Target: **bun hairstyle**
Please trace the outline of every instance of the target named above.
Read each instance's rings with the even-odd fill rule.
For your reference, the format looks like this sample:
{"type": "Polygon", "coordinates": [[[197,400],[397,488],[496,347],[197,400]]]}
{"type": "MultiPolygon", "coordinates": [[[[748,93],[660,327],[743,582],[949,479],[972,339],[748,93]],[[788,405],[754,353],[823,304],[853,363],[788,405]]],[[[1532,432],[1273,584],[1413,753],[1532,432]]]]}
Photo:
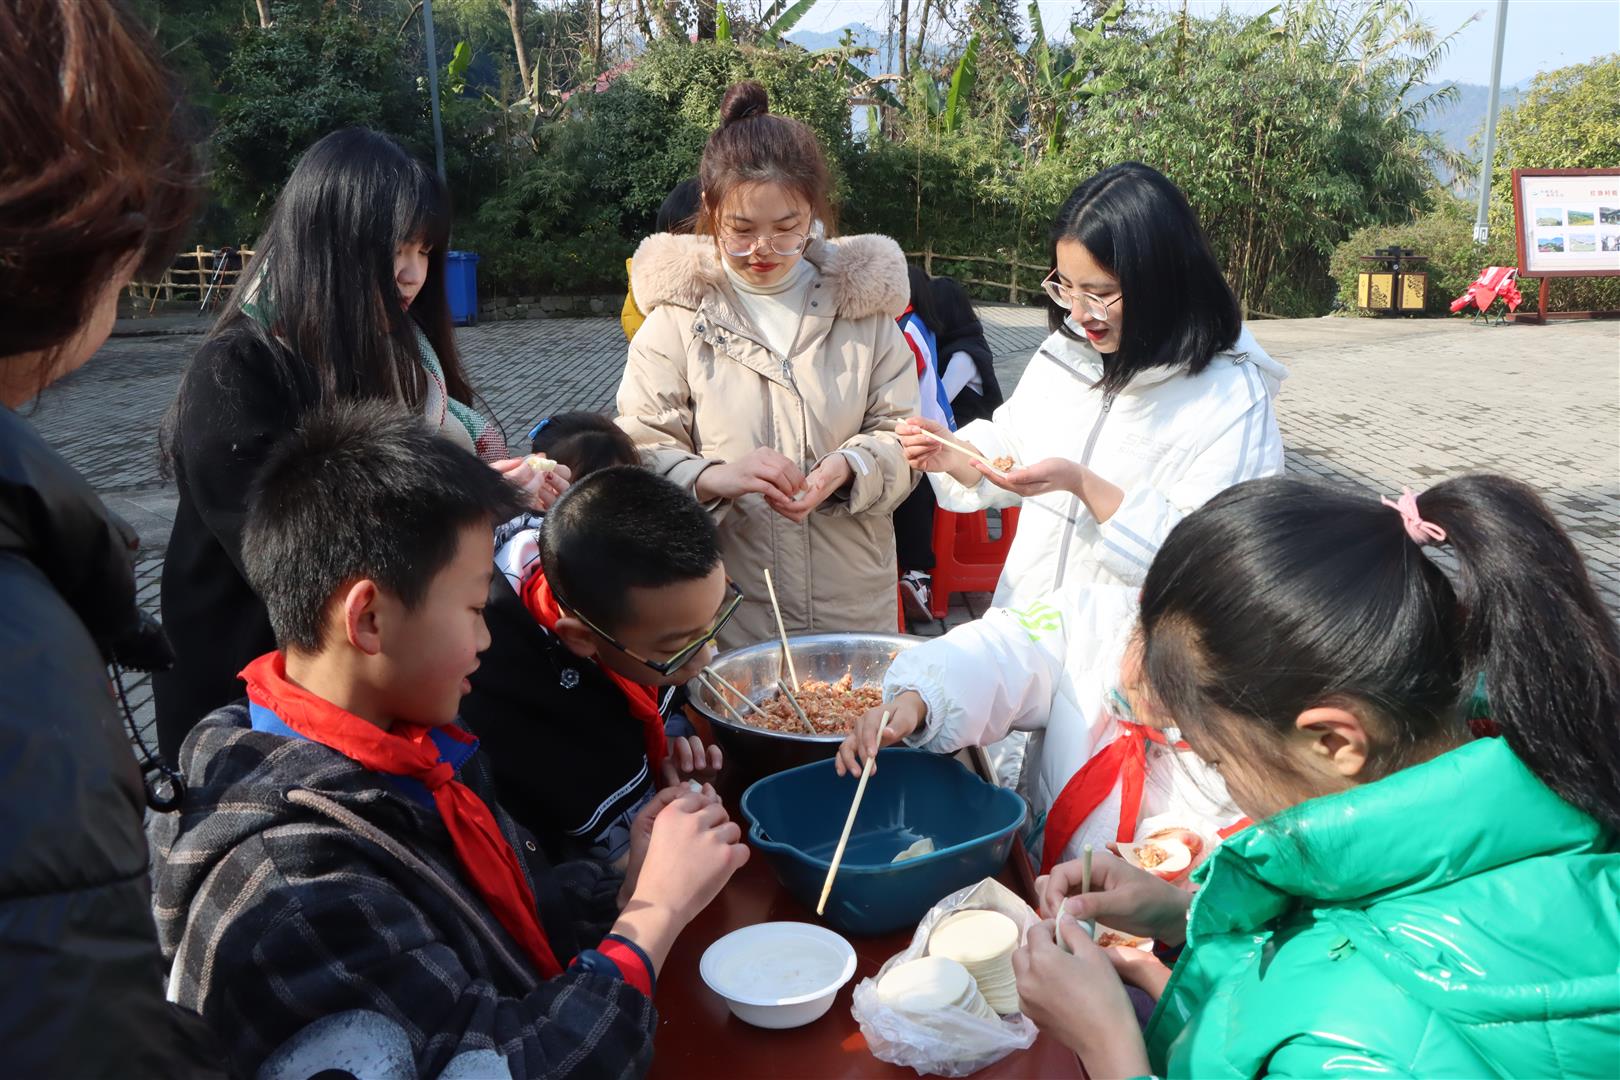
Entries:
{"type": "Polygon", "coordinates": [[[770,113],[768,92],[758,82],[744,81],[729,87],[720,106],[721,125],[708,138],[699,166],[699,183],[702,195],[697,231],[704,236],[718,233],[718,216],[732,193],[739,187],[757,183],[778,184],[800,197],[808,205],[812,219],[822,223],[828,236],[835,232],[834,212],[830,202],[831,173],[815,133],[802,121],[770,113]]]}
{"type": "Polygon", "coordinates": [[[1468,737],[1465,717],[1483,676],[1488,717],[1520,758],[1554,793],[1620,833],[1620,741],[1613,726],[1620,713],[1620,637],[1570,539],[1532,489],[1505,477],[1473,474],[1444,482],[1417,497],[1421,519],[1441,529],[1457,570],[1450,577],[1408,533],[1402,514],[1367,496],[1280,476],[1238,484],[1215,497],[1173,529],[1149,570],[1141,597],[1145,675],[1160,703],[1180,727],[1267,768],[1281,761],[1274,751],[1302,711],[1329,701],[1352,701],[1367,705],[1373,776],[1398,771],[1468,737]]]}

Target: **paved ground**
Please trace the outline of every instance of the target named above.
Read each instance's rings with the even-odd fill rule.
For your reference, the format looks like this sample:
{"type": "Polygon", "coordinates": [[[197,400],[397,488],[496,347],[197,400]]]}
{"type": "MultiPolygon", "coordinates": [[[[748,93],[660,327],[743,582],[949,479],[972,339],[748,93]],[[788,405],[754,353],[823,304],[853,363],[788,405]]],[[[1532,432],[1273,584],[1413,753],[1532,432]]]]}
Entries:
{"type": "MultiPolygon", "coordinates": [[[[1383,493],[1428,486],[1443,477],[1476,468],[1505,472],[1538,486],[1575,536],[1613,611],[1620,608],[1620,323],[1483,326],[1448,320],[1333,319],[1258,322],[1252,328],[1264,347],[1292,369],[1278,405],[1290,470],[1383,493]]],[[[192,320],[142,321],[124,327],[148,335],[114,337],[90,365],[51,390],[35,409],[32,420],[140,531],[146,548],[139,562],[141,601],[156,610],[158,577],[176,496],[159,468],[158,429],[187,358],[199,342],[192,320]]],[[[614,319],[558,319],[484,324],[459,332],[474,383],[515,440],[538,418],[568,408],[610,410],[624,356],[623,338],[614,319]]],[[[992,305],[981,310],[1004,385],[1012,388],[1045,331],[1039,311],[992,305]]],[[[985,596],[956,603],[949,624],[982,612],[985,596]]],[[[142,724],[150,720],[150,692],[141,684],[131,694],[142,724]]]]}

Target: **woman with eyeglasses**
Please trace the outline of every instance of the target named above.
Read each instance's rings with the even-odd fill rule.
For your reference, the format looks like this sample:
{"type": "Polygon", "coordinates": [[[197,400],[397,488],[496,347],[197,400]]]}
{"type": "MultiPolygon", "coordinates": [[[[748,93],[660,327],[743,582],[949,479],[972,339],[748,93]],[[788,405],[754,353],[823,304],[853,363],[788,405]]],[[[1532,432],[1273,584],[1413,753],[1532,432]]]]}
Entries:
{"type": "Polygon", "coordinates": [[[1051,233],[1054,270],[1044,282],[1051,330],[1010,397],[990,418],[964,425],[955,437],[990,460],[1012,460],[1001,473],[922,434],[939,426],[915,419],[899,429],[911,465],[928,473],[942,508],[962,512],[1022,505],[1019,526],[993,600],[997,606],[1021,607],[1068,584],[1095,582],[1139,586],[1159,545],[1182,517],[1231,484],[1283,471],[1282,445],[1272,404],[1286,370],[1270,358],[1242,326],[1237,303],[1185,197],[1165,176],[1144,164],[1124,163],[1106,169],[1077,187],[1060,210],[1051,233]]]}
{"type": "Polygon", "coordinates": [[[915,483],[894,429],[918,408],[918,380],[913,359],[894,321],[908,303],[909,285],[903,257],[894,241],[874,235],[824,240],[834,232],[828,165],[813,133],[803,123],[769,113],[766,91],[747,81],[729,89],[700,164],[701,207],[697,236],[656,235],[644,241],[633,260],[632,289],[649,316],[633,340],[618,397],[619,423],[641,448],[645,465],[689,491],[716,517],[725,564],[747,598],[718,639],[723,649],[758,641],[776,633],[764,571],[770,570],[787,630],[892,630],[896,624],[897,569],[892,514],[915,483]]]}

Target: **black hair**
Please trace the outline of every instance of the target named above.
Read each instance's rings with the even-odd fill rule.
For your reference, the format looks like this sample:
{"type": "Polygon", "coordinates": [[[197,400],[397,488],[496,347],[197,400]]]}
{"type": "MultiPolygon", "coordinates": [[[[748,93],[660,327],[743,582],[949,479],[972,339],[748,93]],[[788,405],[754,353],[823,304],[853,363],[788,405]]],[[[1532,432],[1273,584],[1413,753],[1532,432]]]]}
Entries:
{"type": "Polygon", "coordinates": [[[1376,715],[1374,766],[1387,773],[1417,762],[1427,749],[1467,738],[1464,711],[1482,675],[1491,719],[1520,759],[1552,790],[1612,829],[1620,830],[1620,742],[1613,727],[1620,710],[1620,637],[1571,541],[1533,490],[1503,476],[1471,475],[1443,482],[1418,497],[1421,518],[1443,529],[1456,563],[1455,583],[1407,532],[1401,515],[1373,498],[1291,478],[1268,478],[1235,485],[1183,520],[1170,534],[1147,574],[1141,600],[1146,679],[1163,707],[1186,731],[1230,738],[1233,722],[1283,733],[1305,709],[1336,699],[1365,702],[1376,715]]]}
{"type": "Polygon", "coordinates": [[[539,541],[542,567],[560,603],[612,633],[627,615],[629,588],[654,588],[707,577],[721,561],[718,534],[712,520],[689,493],[673,482],[637,466],[614,466],[598,471],[570,487],[546,514],[539,541]]]}
{"type": "Polygon", "coordinates": [[[935,303],[935,298],[931,278],[924,269],[908,263],[907,270],[910,287],[910,306],[921,321],[937,338],[942,330],[941,319],[935,303]]]}
{"type": "Polygon", "coordinates": [[[370,399],[334,402],[305,414],[300,424],[273,449],[250,494],[242,544],[243,563],[249,583],[265,603],[279,646],[313,652],[321,649],[327,605],[339,590],[358,580],[371,579],[412,608],[424,598],[437,574],[454,558],[461,532],[466,526],[507,520],[524,510],[521,493],[493,469],[429,428],[418,415],[393,402],[370,399]]]}
{"type": "MultiPolygon", "coordinates": [[[[388,397],[416,407],[425,401],[427,385],[417,333],[422,332],[438,357],[450,397],[470,405],[475,400],[456,347],[445,286],[451,212],[449,193],[438,175],[388,136],[363,128],[349,128],[324,136],[302,155],[278,197],[252,259],[209,337],[246,334],[276,359],[278,381],[301,397],[310,386],[317,402],[350,397],[388,397]],[[431,247],[425,281],[408,310],[399,302],[393,262],[397,248],[419,238],[431,247]]],[[[173,456],[173,429],[182,410],[178,401],[165,420],[164,453],[173,456]]]]}
{"type": "Polygon", "coordinates": [[[566,466],[574,484],[600,469],[618,465],[640,465],[640,455],[630,437],[607,416],[598,413],[575,411],[557,414],[542,421],[533,430],[530,449],[566,466]]]}
{"type": "MultiPolygon", "coordinates": [[[[1176,367],[1194,375],[1203,371],[1216,353],[1232,347],[1242,330],[1240,309],[1194,213],[1181,191],[1160,172],[1144,164],[1128,162],[1106,168],[1077,187],[1060,209],[1051,232],[1051,260],[1055,267],[1059,241],[1076,241],[1119,280],[1124,309],[1121,339],[1117,352],[1105,358],[1101,390],[1117,393],[1139,372],[1154,367],[1176,367]]],[[[1050,329],[1076,340],[1084,340],[1067,322],[1070,313],[1043,294],[1050,329]]]]}
{"type": "Polygon", "coordinates": [[[695,232],[698,215],[701,209],[699,181],[695,176],[682,181],[666,196],[656,215],[655,228],[658,233],[689,234],[695,232]]]}

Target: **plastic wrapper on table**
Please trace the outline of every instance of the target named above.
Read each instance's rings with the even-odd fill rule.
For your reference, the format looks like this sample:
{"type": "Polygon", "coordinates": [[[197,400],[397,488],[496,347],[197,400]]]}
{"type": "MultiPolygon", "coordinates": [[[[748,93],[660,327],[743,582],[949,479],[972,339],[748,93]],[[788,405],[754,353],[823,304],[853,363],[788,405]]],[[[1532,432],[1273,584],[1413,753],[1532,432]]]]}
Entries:
{"type": "Polygon", "coordinates": [[[1025,935],[1039,920],[1034,911],[1009,889],[990,878],[945,897],[922,917],[908,949],[887,960],[875,976],[862,980],[854,990],[852,1012],[873,1055],[884,1062],[913,1068],[919,1074],[963,1078],[991,1065],[1014,1052],[1032,1047],[1039,1033],[1033,1021],[1020,1014],[990,1022],[959,1008],[938,1009],[925,1015],[897,1010],[878,999],[877,984],[895,966],[927,955],[929,940],[935,927],[949,915],[966,910],[994,910],[1011,917],[1025,935]]]}

